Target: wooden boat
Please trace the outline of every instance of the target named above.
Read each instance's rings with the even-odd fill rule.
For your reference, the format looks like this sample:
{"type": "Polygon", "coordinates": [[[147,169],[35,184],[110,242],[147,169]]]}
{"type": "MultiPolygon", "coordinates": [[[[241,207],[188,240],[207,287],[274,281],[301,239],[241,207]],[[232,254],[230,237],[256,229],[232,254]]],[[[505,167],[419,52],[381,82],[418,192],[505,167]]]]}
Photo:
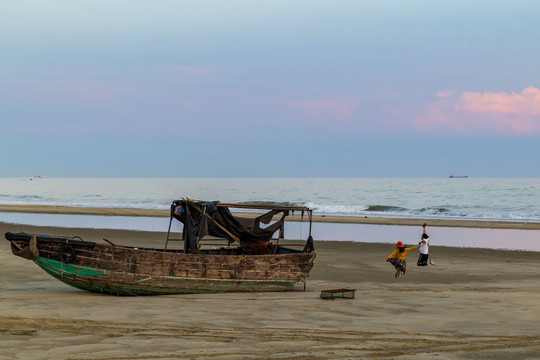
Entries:
{"type": "Polygon", "coordinates": [[[164,248],[160,249],[116,245],[107,239],[105,243],[85,241],[79,237],[55,236],[9,232],[5,234],[14,254],[31,260],[52,276],[74,287],[93,292],[117,295],[142,295],[231,292],[291,291],[296,283],[308,277],[314,263],[313,240],[311,236],[311,210],[305,207],[291,206],[278,206],[212,203],[184,199],[172,202],[169,228],[164,248]],[[278,244],[284,237],[284,219],[293,211],[307,212],[309,220],[309,236],[306,242],[299,244],[302,248],[278,244]],[[231,214],[229,207],[271,210],[264,214],[257,214],[252,218],[240,218],[231,214]],[[182,239],[172,239],[171,224],[174,219],[183,222],[182,239]],[[183,239],[184,249],[168,249],[169,242],[183,239]],[[213,241],[222,241],[221,246],[217,247],[207,243],[208,235],[212,236],[213,241]],[[279,230],[278,238],[271,237],[279,230]],[[281,218],[274,220],[281,213],[281,218]]]}

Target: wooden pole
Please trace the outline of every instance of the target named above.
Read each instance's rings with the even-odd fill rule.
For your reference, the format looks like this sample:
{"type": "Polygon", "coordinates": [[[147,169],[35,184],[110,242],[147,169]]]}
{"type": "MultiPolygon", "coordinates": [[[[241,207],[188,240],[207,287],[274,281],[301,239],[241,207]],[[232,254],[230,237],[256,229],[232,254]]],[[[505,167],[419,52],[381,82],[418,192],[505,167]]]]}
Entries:
{"type": "Polygon", "coordinates": [[[242,204],[228,203],[224,203],[218,202],[216,206],[223,207],[239,208],[256,209],[276,210],[305,211],[309,211],[310,209],[304,206],[298,206],[278,205],[274,205],[252,204],[242,204]]]}
{"type": "Polygon", "coordinates": [[[188,199],[183,199],[183,200],[188,202],[191,203],[192,206],[202,214],[204,215],[214,223],[220,228],[224,231],[232,238],[239,243],[240,243],[240,239],[230,232],[220,224],[209,216],[206,212],[204,212],[192,201],[188,199]]]}
{"type": "Polygon", "coordinates": [[[105,238],[102,239],[111,245],[115,247],[118,247],[118,245],[117,245],[111,241],[105,238]]]}

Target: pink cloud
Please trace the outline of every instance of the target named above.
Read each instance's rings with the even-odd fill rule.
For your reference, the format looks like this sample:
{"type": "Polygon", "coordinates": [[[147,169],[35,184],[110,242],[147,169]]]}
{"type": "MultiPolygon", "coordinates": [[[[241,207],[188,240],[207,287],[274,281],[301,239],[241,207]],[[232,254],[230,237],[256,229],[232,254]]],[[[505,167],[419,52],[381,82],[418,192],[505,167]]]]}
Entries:
{"type": "Polygon", "coordinates": [[[540,115],[540,90],[533,87],[528,87],[519,94],[513,92],[510,94],[504,93],[492,93],[488,92],[484,93],[464,92],[462,93],[460,101],[456,106],[456,110],[492,114],[510,114],[533,115],[540,115]]]}
{"type": "Polygon", "coordinates": [[[415,126],[429,132],[487,133],[509,133],[525,135],[530,134],[540,134],[540,90],[534,87],[528,87],[520,93],[464,92],[460,93],[452,92],[439,92],[435,101],[427,105],[421,115],[415,118],[414,122],[415,126]]]}

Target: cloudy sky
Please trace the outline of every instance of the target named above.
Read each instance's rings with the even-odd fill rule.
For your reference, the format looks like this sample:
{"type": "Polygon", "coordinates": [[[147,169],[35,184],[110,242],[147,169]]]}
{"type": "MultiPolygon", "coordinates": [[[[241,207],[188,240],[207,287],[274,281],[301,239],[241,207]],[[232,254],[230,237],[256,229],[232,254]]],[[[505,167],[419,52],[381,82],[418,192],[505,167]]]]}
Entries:
{"type": "Polygon", "coordinates": [[[43,174],[54,177],[443,177],[453,174],[480,177],[540,177],[540,1],[417,1],[307,0],[239,1],[135,1],[36,1],[0,1],[0,177],[23,177],[43,174]]]}

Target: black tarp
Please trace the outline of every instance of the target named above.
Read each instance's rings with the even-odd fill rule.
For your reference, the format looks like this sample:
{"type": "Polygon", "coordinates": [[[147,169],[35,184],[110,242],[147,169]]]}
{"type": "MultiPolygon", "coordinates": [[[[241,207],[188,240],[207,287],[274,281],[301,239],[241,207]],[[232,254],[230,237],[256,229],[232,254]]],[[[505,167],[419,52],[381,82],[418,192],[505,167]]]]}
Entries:
{"type": "Polygon", "coordinates": [[[233,216],[228,207],[217,206],[218,202],[193,201],[189,200],[177,200],[172,203],[171,208],[171,216],[180,221],[184,224],[183,234],[184,246],[184,252],[189,253],[197,252],[198,242],[201,238],[207,235],[228,239],[230,243],[237,241],[243,246],[248,247],[265,241],[269,241],[277,230],[281,230],[280,236],[283,236],[283,225],[285,217],[288,215],[288,211],[273,210],[254,219],[244,219],[233,216]],[[260,223],[266,224],[271,223],[273,216],[283,212],[281,219],[266,228],[261,228],[260,223]]]}

